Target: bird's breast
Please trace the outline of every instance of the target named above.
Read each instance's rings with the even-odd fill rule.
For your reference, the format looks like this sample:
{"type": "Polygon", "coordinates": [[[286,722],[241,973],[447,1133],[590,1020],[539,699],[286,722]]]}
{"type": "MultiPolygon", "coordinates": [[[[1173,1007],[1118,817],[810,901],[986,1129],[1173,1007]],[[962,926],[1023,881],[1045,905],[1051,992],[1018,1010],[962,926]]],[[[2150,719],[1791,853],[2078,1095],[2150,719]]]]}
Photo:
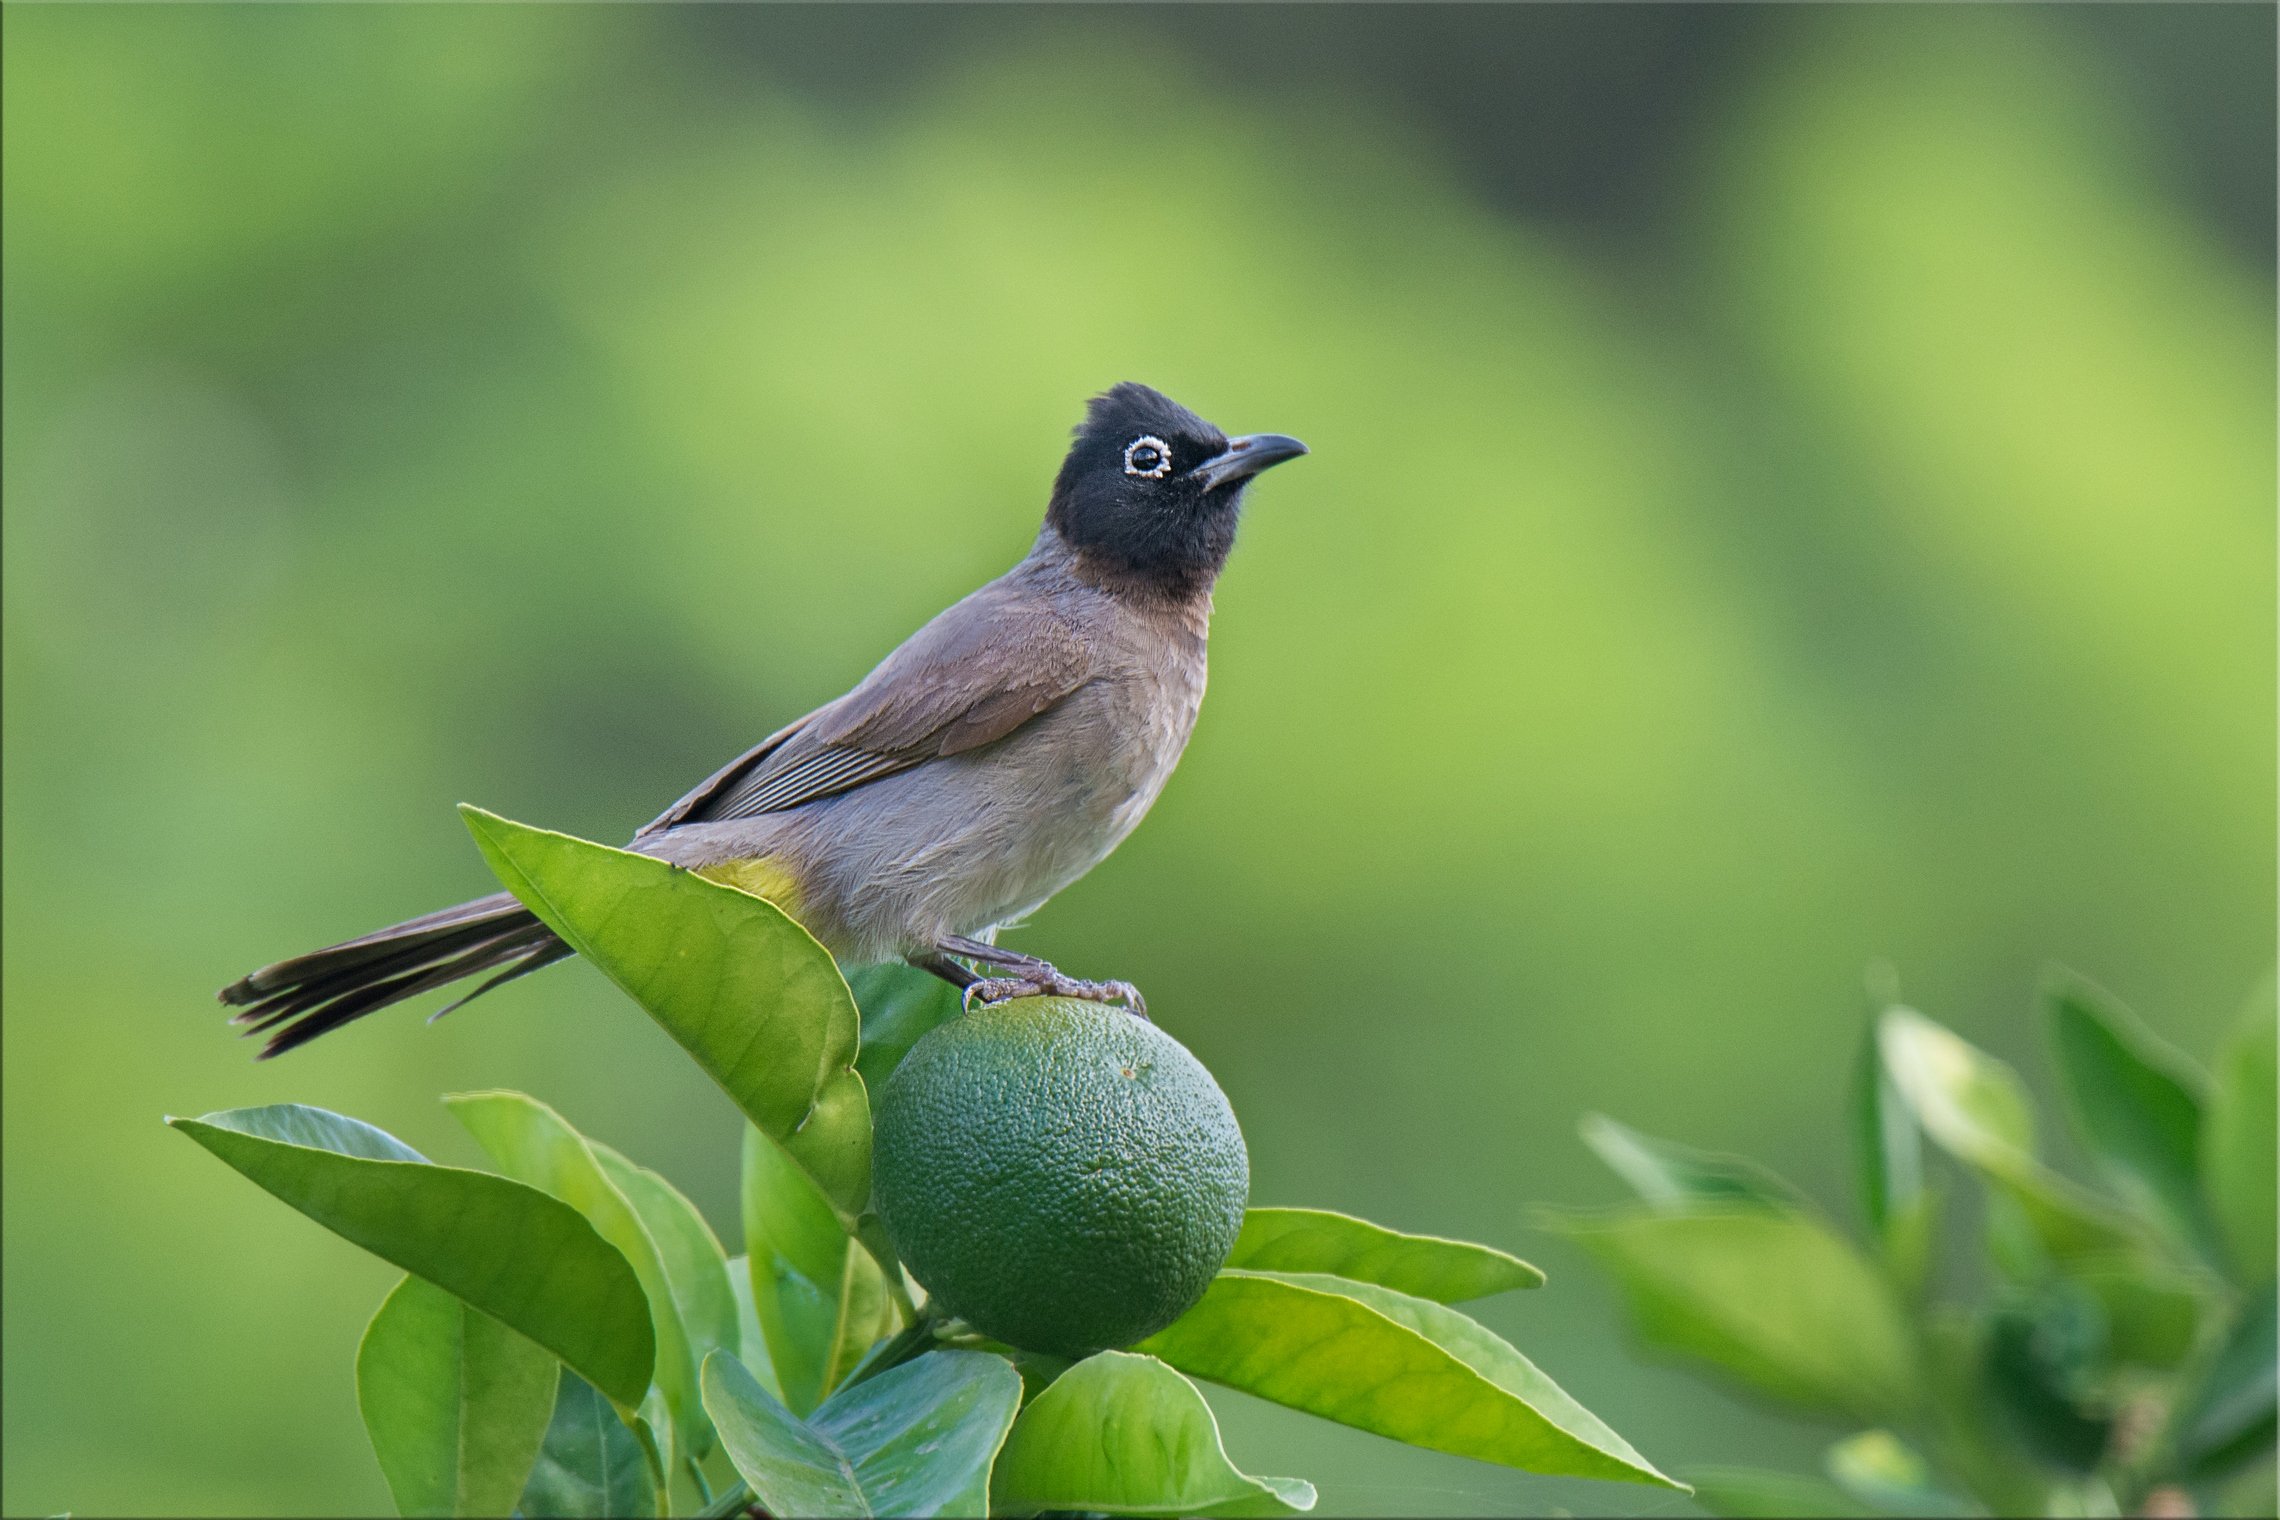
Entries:
{"type": "Polygon", "coordinates": [[[1206,671],[1201,629],[1096,618],[1091,676],[1067,697],[993,744],[925,763],[786,814],[749,822],[747,831],[769,837],[740,842],[739,856],[764,855],[788,871],[810,927],[850,964],[925,951],[942,933],[974,934],[1024,916],[1098,864],[1136,827],[1168,783],[1192,732],[1204,693],[1206,671]]]}
{"type": "Polygon", "coordinates": [[[1028,912],[1100,862],[1137,826],[1164,789],[1193,731],[1204,692],[1206,669],[1200,640],[1167,641],[1132,637],[1107,650],[1094,678],[1050,712],[1009,737],[996,761],[1009,785],[998,794],[1015,806],[986,829],[1003,847],[992,888],[994,920],[1028,912]]]}
{"type": "Polygon", "coordinates": [[[1134,679],[1138,691],[1128,721],[1132,739],[1121,764],[1108,767],[1120,777],[1122,795],[1114,800],[1108,815],[1112,845],[1136,827],[1167,784],[1193,731],[1204,693],[1206,669],[1199,649],[1193,659],[1173,662],[1166,668],[1139,672],[1134,679]]]}

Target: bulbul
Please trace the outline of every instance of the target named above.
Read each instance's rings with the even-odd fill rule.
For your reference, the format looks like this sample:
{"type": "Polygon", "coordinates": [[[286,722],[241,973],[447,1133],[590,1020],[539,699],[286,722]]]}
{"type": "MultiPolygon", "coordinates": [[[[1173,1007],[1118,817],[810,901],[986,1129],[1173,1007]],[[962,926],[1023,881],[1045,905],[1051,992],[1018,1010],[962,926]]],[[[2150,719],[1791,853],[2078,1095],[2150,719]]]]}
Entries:
{"type": "MultiPolygon", "coordinates": [[[[1043,993],[1145,1006],[1130,983],[1073,979],[1045,961],[992,945],[994,929],[1027,915],[1107,856],[1147,813],[1183,753],[1203,698],[1212,587],[1232,547],[1245,486],[1264,469],[1308,452],[1296,439],[1272,433],[1232,438],[1159,392],[1128,381],[1093,399],[1054,482],[1042,530],[1024,560],[929,621],[848,693],[776,732],[711,776],[638,832],[627,847],[765,897],[799,920],[847,968],[904,959],[986,1000],[1043,993]]],[[[575,953],[508,893],[497,893],[257,970],[219,993],[273,1056],[383,1007],[484,972],[494,973],[462,1001],[575,953]]]]}

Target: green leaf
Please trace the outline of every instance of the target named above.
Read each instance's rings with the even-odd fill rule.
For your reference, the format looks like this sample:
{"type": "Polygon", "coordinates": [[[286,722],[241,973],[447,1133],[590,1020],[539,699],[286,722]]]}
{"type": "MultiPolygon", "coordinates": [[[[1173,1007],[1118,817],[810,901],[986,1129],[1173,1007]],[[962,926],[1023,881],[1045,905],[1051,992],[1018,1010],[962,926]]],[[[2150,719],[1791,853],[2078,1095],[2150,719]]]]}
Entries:
{"type": "Polygon", "coordinates": [[[858,969],[848,977],[848,985],[860,1012],[861,1035],[856,1067],[869,1091],[877,1091],[912,1046],[930,1030],[960,1015],[964,1006],[962,993],[943,979],[905,964],[889,962],[858,969]]]}
{"type": "Polygon", "coordinates": [[[281,1104],[209,1114],[199,1121],[167,1121],[188,1133],[192,1122],[223,1127],[242,1134],[339,1155],[376,1160],[427,1164],[425,1157],[390,1134],[366,1122],[321,1109],[295,1104],[281,1104]]]}
{"type": "Polygon", "coordinates": [[[1710,1514],[1740,1520],[1854,1520],[1874,1513],[1825,1479],[1745,1467],[1715,1466],[1688,1469],[1688,1478],[1695,1488],[1694,1502],[1710,1514]]]}
{"type": "Polygon", "coordinates": [[[1546,1222],[1592,1253],[1622,1287],[1635,1333],[1650,1347],[1701,1360],[1751,1389],[1811,1409],[1877,1420],[1906,1413],[1918,1399],[1918,1376],[1902,1314],[1883,1278],[1850,1244],[1813,1216],[1752,1210],[1675,1215],[1634,1208],[1607,1214],[1552,1216],[1546,1222]]]}
{"type": "Polygon", "coordinates": [[[1020,1516],[1051,1510],[1127,1516],[1230,1516],[1287,1515],[1313,1509],[1316,1491],[1301,1479],[1245,1476],[1227,1458],[1215,1418],[1200,1392],[1184,1376],[1153,1356],[1114,1352],[1099,1353],[1072,1366],[1023,1409],[999,1457],[990,1492],[992,1513],[1020,1516]]]}
{"type": "Polygon", "coordinates": [[[1824,1461],[1831,1477],[1844,1492],[1878,1512],[1892,1515],[1931,1517],[1970,1514],[1969,1506],[1934,1485],[1927,1462],[1916,1452],[1889,1431],[1874,1428],[1846,1438],[1830,1446],[1824,1461]]]}
{"type": "Polygon", "coordinates": [[[1792,1209],[1806,1206],[1803,1196],[1775,1174],[1746,1158],[1707,1151],[1650,1137],[1601,1114],[1587,1114],[1578,1124],[1581,1139],[1648,1204],[1665,1211],[1682,1210],[1698,1205],[1792,1209]]]}
{"type": "Polygon", "coordinates": [[[2208,1496],[2206,1514],[2213,1516],[2242,1517],[2253,1520],[2280,1514],[2280,1468],[2267,1461],[2247,1465],[2213,1487],[2208,1496]]]}
{"type": "Polygon", "coordinates": [[[617,1520],[621,1517],[651,1517],[662,1512],[651,1459],[635,1432],[594,1388],[566,1368],[562,1372],[544,1442],[517,1507],[521,1515],[569,1520],[617,1520]]]}
{"type": "Polygon", "coordinates": [[[2275,1059],[2276,1023],[2274,984],[2268,977],[2250,1002],[2218,1057],[2208,1110],[2201,1137],[2201,1170],[2208,1205],[2227,1249],[2227,1259],[2242,1286],[2269,1292],[2275,1276],[2276,1198],[2280,1193],[2274,1170],[2280,1139],[2276,1139],[2275,1059]]]}
{"type": "Polygon", "coordinates": [[[374,1128],[320,1110],[287,1106],[218,1113],[168,1122],[288,1204],[383,1259],[436,1284],[543,1346],[627,1407],[637,1404],[650,1381],[655,1352],[649,1308],[639,1279],[625,1258],[580,1213],[536,1188],[486,1173],[433,1165],[374,1128]]]}
{"type": "Polygon", "coordinates": [[[672,1479],[677,1470],[674,1423],[661,1391],[654,1382],[637,1413],[625,1422],[642,1449],[652,1481],[659,1494],[660,1508],[670,1511],[672,1479]]]}
{"type": "Polygon", "coordinates": [[[740,1333],[738,1342],[730,1350],[780,1403],[782,1396],[776,1382],[764,1332],[760,1325],[754,1300],[749,1258],[742,1255],[729,1259],[727,1264],[732,1292],[736,1302],[740,1333]]]}
{"type": "Polygon", "coordinates": [[[2107,1329],[2099,1303],[2077,1283],[2055,1277],[2024,1293],[2013,1293],[1987,1319],[1982,1354],[1982,1380],[2019,1441],[2041,1461],[2080,1476],[2092,1473],[2111,1446],[2112,1402],[2100,1396],[2097,1376],[2107,1348],[2107,1329]]]}
{"type": "Polygon", "coordinates": [[[1976,1049],[1944,1027],[1909,1008],[1892,1007],[1878,1019],[1879,1050],[1886,1069],[1926,1132],[1944,1147],[1973,1165],[2001,1166],[2035,1151],[2034,1118],[2026,1090],[2010,1067],[1976,1049]]]}
{"type": "Polygon", "coordinates": [[[1377,1284],[1441,1303],[1453,1303],[1543,1284],[1543,1272],[1518,1258],[1482,1245],[1394,1231],[1347,1215],[1323,1210],[1287,1208],[1247,1209],[1241,1230],[1226,1267],[1269,1271],[1323,1273],[1377,1284]]]}
{"type": "Polygon", "coordinates": [[[468,806],[461,813],[499,880],[571,946],[602,970],[660,1023],[761,1129],[778,1141],[849,1221],[860,1212],[869,1194],[870,1118],[864,1080],[854,1071],[861,1019],[831,955],[791,917],[763,899],[644,856],[521,825],[468,806]]]}
{"type": "Polygon", "coordinates": [[[688,1336],[656,1244],[631,1202],[612,1182],[588,1141],[547,1105],[523,1094],[503,1090],[446,1095],[444,1102],[506,1174],[555,1196],[584,1215],[596,1231],[630,1262],[642,1286],[651,1314],[656,1352],[653,1374],[683,1445],[700,1454],[710,1449],[710,1433],[702,1412],[688,1336]]]}
{"type": "Polygon", "coordinates": [[[1878,1020],[1879,1049],[1886,1069],[1919,1125],[1933,1141],[2016,1201],[2045,1251],[2059,1260],[2137,1248],[2145,1237],[2138,1228],[2091,1193],[2048,1169],[2036,1158],[2033,1117],[2024,1086],[2012,1069],[1912,1010],[1893,1007],[1878,1020]]]}
{"type": "Polygon", "coordinates": [[[1047,1353],[1034,1352],[1008,1347],[1003,1354],[1008,1355],[1022,1379],[1025,1403],[1040,1394],[1075,1364],[1070,1359],[1047,1353]]]}
{"type": "Polygon", "coordinates": [[[1921,1132],[1883,1063],[1874,1023],[1865,1032],[1854,1076],[1853,1110],[1860,1193],[1864,1212],[1880,1247],[1884,1263],[1902,1293],[1912,1300],[1920,1297],[1928,1280],[1941,1213],[1942,1197],[1926,1180],[1921,1132]]]}
{"type": "Polygon", "coordinates": [[[551,1353],[424,1279],[407,1275],[386,1299],[361,1338],[356,1365],[357,1400],[371,1443],[400,1513],[407,1516],[466,1516],[508,1514],[519,1498],[550,1423],[559,1364],[551,1353]]]}
{"type": "Polygon", "coordinates": [[[2012,1433],[2009,1419],[1984,1377],[1986,1335],[1983,1319],[1957,1305],[1936,1302],[1924,1311],[1918,1324],[1928,1396],[1919,1426],[1940,1452],[1942,1467],[1971,1492],[1985,1510],[1997,1515],[2034,1515],[2046,1512],[2050,1490],[2049,1473],[2029,1456],[2012,1433]]]}
{"type": "Polygon", "coordinates": [[[744,1131],[741,1196],[750,1283],[756,1316],[764,1336],[781,1398],[798,1415],[812,1411],[829,1392],[829,1372],[838,1342],[838,1302],[851,1240],[823,1194],[770,1137],[749,1123],[744,1131]]]}
{"type": "Polygon", "coordinates": [[[917,1317],[917,1304],[912,1297],[904,1269],[887,1233],[883,1221],[875,1210],[866,1210],[854,1223],[852,1235],[879,1268],[882,1287],[888,1301],[884,1316],[892,1329],[917,1317]]]}
{"type": "Polygon", "coordinates": [[[2217,1252],[2201,1196],[2198,1155],[2206,1078],[2113,999],[2082,979],[2054,971],[2045,981],[2043,1000],[2049,1036],[2071,1120],[2085,1148],[2124,1195],[2190,1244],[2213,1256],[2217,1252]]]}
{"type": "Polygon", "coordinates": [[[1891,1218],[1924,1190],[1921,1135],[1883,1066],[1873,1024],[1862,1041],[1854,1075],[1853,1108],[1859,1187],[1864,1211],[1873,1227],[1882,1232],[1891,1218]]]}
{"type": "Polygon", "coordinates": [[[895,1331],[897,1322],[894,1306],[886,1288],[884,1273],[867,1250],[856,1242],[847,1249],[837,1305],[837,1332],[826,1374],[826,1386],[836,1388],[848,1378],[874,1344],[895,1331]]]}
{"type": "Polygon", "coordinates": [[[761,1507],[771,1514],[806,1516],[986,1516],[991,1468],[1020,1404],[1021,1380],[1005,1358],[980,1352],[936,1350],[841,1391],[802,1422],[771,1397],[740,1362],[717,1352],[703,1370],[705,1397],[731,1459],[761,1507]]]}
{"type": "Polygon", "coordinates": [[[2211,1309],[2215,1279],[2204,1273],[2183,1271],[2149,1252],[2132,1255],[2081,1258],[2070,1264],[2065,1276],[2096,1300],[2108,1329],[2108,1356],[2115,1361],[2164,1370],[2175,1368],[2194,1350],[2201,1325],[2211,1309]]]}
{"type": "Polygon", "coordinates": [[[604,1143],[588,1140],[588,1145],[611,1182],[632,1206],[654,1244],[696,1365],[714,1349],[741,1350],[739,1313],[724,1250],[697,1208],[659,1173],[638,1166],[604,1143]]]}
{"type": "Polygon", "coordinates": [[[742,1200],[753,1302],[783,1401],[797,1414],[813,1410],[850,1370],[869,1346],[892,1327],[893,1307],[877,1263],[851,1237],[818,1188],[767,1135],[747,1125],[744,1142],[742,1200]]]}
{"type": "Polygon", "coordinates": [[[1454,1309],[1377,1285],[1314,1274],[1276,1274],[1234,1270],[1222,1272],[1199,1303],[1168,1328],[1136,1346],[1191,1374],[1317,1415],[1409,1443],[1545,1474],[1589,1477],[1677,1486],[1501,1339],[1454,1309]]]}
{"type": "Polygon", "coordinates": [[[2280,1365],[2276,1365],[2276,1299],[2270,1291],[2249,1296],[2228,1336],[2173,1411],[2169,1438],[2176,1472],[2188,1481],[2205,1482],[2260,1454],[2269,1468],[2276,1431],[2276,1401],[2280,1401],[2280,1365]]]}

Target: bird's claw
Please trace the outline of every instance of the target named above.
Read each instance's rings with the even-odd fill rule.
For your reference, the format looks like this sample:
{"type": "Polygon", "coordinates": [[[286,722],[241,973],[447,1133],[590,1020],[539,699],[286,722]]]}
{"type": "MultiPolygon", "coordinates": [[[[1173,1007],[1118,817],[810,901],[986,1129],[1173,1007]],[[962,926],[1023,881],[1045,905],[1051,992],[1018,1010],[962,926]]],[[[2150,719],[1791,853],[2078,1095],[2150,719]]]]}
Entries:
{"type": "Polygon", "coordinates": [[[994,1003],[1003,1003],[1011,998],[1034,998],[1041,995],[1036,983],[1011,975],[985,975],[982,981],[968,983],[962,997],[970,1015],[978,1007],[989,1007],[994,1003]]]}
{"type": "Polygon", "coordinates": [[[1121,1003],[1129,1013],[1148,1022],[1145,1001],[1135,985],[1122,980],[1092,981],[1068,977],[1051,968],[1021,976],[982,979],[967,986],[964,995],[967,1007],[984,1006],[1024,997],[1055,996],[1104,1003],[1121,1003]]]}
{"type": "Polygon", "coordinates": [[[980,979],[967,985],[962,994],[966,1012],[977,1006],[985,1006],[1022,997],[1042,995],[1042,989],[1031,980],[1017,977],[980,979]]]}

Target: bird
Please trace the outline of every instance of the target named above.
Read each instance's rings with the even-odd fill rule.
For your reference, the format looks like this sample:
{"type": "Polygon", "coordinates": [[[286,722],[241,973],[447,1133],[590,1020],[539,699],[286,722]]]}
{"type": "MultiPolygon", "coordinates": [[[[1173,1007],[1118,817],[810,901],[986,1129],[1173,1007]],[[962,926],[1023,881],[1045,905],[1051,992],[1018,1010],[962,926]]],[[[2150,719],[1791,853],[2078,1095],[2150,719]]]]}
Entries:
{"type": "MultiPolygon", "coordinates": [[[[973,1003],[1048,994],[1122,1005],[1145,1019],[1145,1000],[1128,981],[1072,978],[1045,960],[993,944],[998,929],[1021,920],[1100,862],[1137,826],[1165,786],[1192,733],[1204,693],[1213,587],[1231,552],[1247,487],[1263,470],[1309,452],[1296,438],[1268,432],[1231,437],[1158,390],[1126,380],[1091,398],[1052,484],[1038,537],[1020,562],[928,621],[844,695],[781,728],[701,782],[633,835],[626,848],[768,899],[811,932],[846,970],[900,960],[943,978],[973,1003]]],[[[218,993],[246,1034],[269,1036],[259,1058],[276,1056],[382,1008],[487,972],[492,975],[443,1012],[575,953],[510,894],[502,891],[257,969],[218,993]]]]}

